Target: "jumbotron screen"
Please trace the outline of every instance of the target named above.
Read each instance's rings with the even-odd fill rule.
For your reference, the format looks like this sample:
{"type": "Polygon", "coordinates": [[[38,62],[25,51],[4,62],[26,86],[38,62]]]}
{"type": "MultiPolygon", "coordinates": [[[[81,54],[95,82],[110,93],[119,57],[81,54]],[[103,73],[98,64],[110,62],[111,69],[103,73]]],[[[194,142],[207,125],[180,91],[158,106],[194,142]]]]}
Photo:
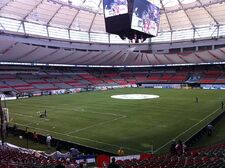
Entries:
{"type": "Polygon", "coordinates": [[[133,7],[132,19],[131,24],[131,29],[133,29],[147,34],[155,36],[157,35],[160,21],[160,11],[159,7],[156,6],[147,0],[134,0],[133,7]]]}
{"type": "Polygon", "coordinates": [[[127,14],[128,12],[128,4],[127,0],[104,0],[103,3],[105,18],[106,18],[119,15],[123,14],[127,14]]]}

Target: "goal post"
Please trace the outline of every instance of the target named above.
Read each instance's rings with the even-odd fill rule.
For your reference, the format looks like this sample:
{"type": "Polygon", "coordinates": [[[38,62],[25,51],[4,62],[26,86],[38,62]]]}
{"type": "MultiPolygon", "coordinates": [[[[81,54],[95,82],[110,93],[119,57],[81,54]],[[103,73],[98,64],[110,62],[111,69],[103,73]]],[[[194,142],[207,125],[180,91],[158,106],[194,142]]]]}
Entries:
{"type": "Polygon", "coordinates": [[[8,108],[2,108],[3,112],[3,121],[9,123],[10,119],[9,118],[9,112],[8,108]]]}
{"type": "Polygon", "coordinates": [[[150,153],[153,154],[154,154],[154,146],[153,145],[154,144],[150,145],[150,153]]]}

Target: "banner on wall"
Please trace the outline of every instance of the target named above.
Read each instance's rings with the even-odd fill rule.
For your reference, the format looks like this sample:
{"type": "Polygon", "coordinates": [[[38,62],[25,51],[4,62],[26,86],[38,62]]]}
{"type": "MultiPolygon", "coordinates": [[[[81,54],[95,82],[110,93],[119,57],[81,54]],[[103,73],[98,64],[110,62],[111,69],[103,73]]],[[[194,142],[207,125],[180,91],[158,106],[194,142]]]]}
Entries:
{"type": "Polygon", "coordinates": [[[110,164],[110,156],[106,155],[98,155],[96,159],[97,165],[99,167],[108,167],[106,166],[110,164]]]}

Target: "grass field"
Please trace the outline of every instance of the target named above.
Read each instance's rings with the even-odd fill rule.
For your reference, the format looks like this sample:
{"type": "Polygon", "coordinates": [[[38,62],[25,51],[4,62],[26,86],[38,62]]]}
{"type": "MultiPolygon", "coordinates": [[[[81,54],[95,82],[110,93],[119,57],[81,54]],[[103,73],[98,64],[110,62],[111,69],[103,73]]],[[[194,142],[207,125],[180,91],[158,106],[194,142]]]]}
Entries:
{"type": "Polygon", "coordinates": [[[67,95],[59,95],[39,97],[35,97],[27,99],[22,99],[6,102],[10,112],[11,124],[17,123],[20,128],[28,127],[29,131],[35,131],[45,135],[50,134],[54,137],[93,147],[99,148],[111,152],[115,153],[119,147],[123,147],[126,154],[132,154],[150,151],[153,146],[155,152],[161,152],[167,150],[171,140],[176,139],[180,139],[184,140],[190,136],[199,129],[206,123],[220,112],[221,101],[225,99],[225,91],[209,90],[187,90],[165,89],[126,88],[128,89],[119,89],[107,91],[102,91],[90,92],[67,95]],[[127,100],[113,99],[109,96],[120,94],[133,94],[135,93],[153,94],[161,97],[157,99],[135,100],[127,100]],[[38,113],[47,109],[47,119],[39,118],[38,113]],[[195,97],[199,97],[199,103],[195,102],[195,97]]]}

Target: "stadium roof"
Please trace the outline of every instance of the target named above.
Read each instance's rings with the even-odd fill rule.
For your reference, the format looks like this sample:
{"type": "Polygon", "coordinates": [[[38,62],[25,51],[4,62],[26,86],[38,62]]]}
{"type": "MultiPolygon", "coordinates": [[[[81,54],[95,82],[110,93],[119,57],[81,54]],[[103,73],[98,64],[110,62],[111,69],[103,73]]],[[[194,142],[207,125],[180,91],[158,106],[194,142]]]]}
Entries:
{"type": "Polygon", "coordinates": [[[172,66],[195,65],[220,64],[225,64],[225,48],[195,52],[184,53],[164,54],[150,54],[144,53],[134,52],[127,50],[100,51],[92,51],[70,50],[66,50],[62,48],[51,48],[43,46],[37,45],[32,45],[11,40],[0,39],[0,65],[29,65],[52,66],[65,66],[98,67],[116,67],[120,66],[122,67],[126,66],[129,67],[143,67],[172,66]]]}
{"type": "MultiPolygon", "coordinates": [[[[0,30],[5,31],[10,31],[43,36],[55,37],[65,39],[82,41],[95,42],[114,43],[129,42],[120,40],[118,36],[112,35],[108,35],[105,31],[104,15],[102,9],[102,0],[0,0],[0,30]]],[[[159,36],[151,39],[154,42],[169,41],[204,38],[219,37],[225,35],[225,0],[150,0],[161,8],[160,31],[159,36]]]]}

